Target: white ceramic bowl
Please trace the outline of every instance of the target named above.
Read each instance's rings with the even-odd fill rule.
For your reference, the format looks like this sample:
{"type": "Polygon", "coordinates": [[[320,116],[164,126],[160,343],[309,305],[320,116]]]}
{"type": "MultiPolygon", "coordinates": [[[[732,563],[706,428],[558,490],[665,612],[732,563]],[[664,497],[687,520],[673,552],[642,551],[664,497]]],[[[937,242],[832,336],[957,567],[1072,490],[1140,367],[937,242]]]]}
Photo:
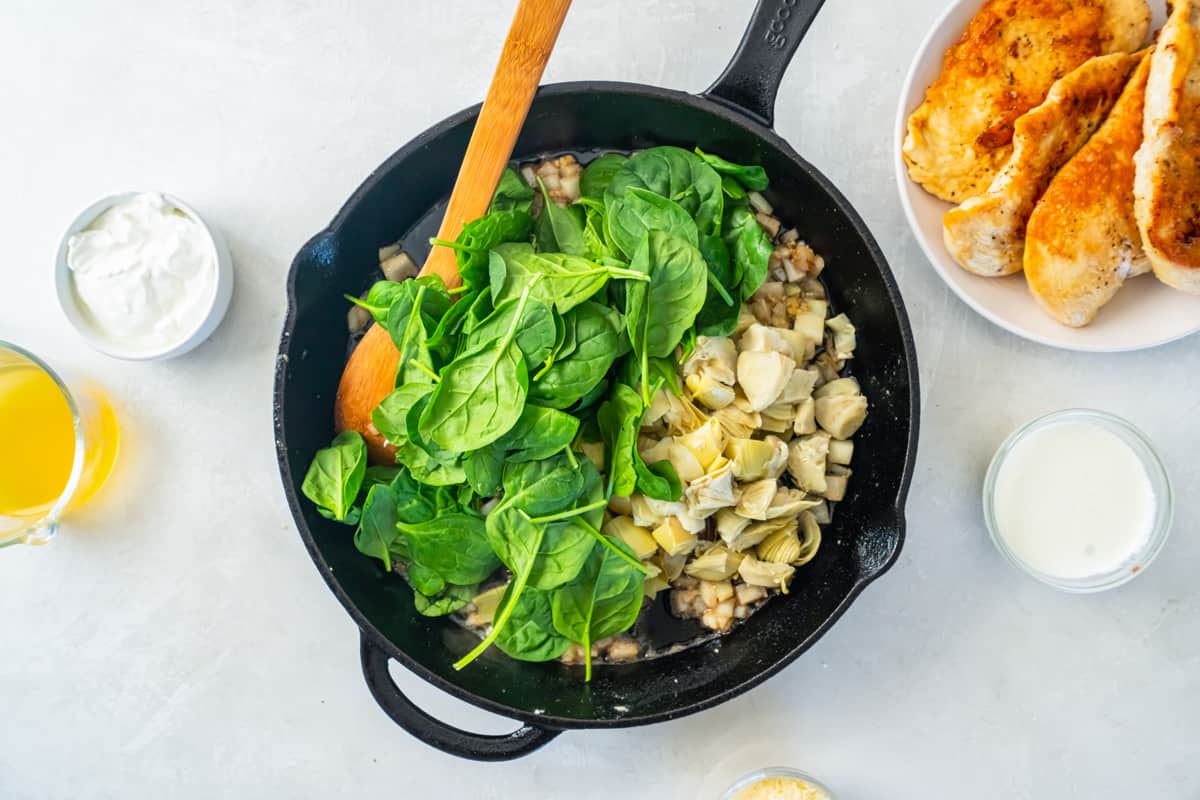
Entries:
{"type": "Polygon", "coordinates": [[[135,191],[104,197],[80,213],[70,225],[61,240],[56,259],[55,280],[58,299],[65,315],[79,333],[92,347],[108,355],[126,360],[145,361],[163,360],[187,353],[207,339],[216,329],[224,317],[231,299],[234,280],[232,261],[229,251],[222,237],[191,207],[170,194],[159,193],[170,203],[197,223],[205,232],[215,252],[216,277],[211,296],[207,300],[207,310],[196,326],[177,340],[164,346],[147,349],[137,349],[120,346],[105,338],[93,325],[81,309],[67,261],[68,243],[71,236],[85,229],[103,213],[116,204],[140,194],[135,191]]]}
{"type": "MultiPolygon", "coordinates": [[[[942,241],[942,217],[953,206],[927,193],[908,177],[901,150],[908,116],[922,101],[928,86],[940,72],[945,51],[960,38],[969,21],[982,5],[983,0],[955,0],[943,13],[926,36],[914,58],[901,93],[894,130],[894,163],[899,193],[912,233],[936,271],[962,300],[990,321],[1024,338],[1048,345],[1077,351],[1110,352],[1144,349],[1172,341],[1200,330],[1200,298],[1172,289],[1148,274],[1129,281],[1087,327],[1075,329],[1061,325],[1040,309],[1029,293],[1022,273],[1002,278],[986,278],[969,273],[954,262],[942,241]]],[[[1162,24],[1165,14],[1156,2],[1153,29],[1162,24]]]]}

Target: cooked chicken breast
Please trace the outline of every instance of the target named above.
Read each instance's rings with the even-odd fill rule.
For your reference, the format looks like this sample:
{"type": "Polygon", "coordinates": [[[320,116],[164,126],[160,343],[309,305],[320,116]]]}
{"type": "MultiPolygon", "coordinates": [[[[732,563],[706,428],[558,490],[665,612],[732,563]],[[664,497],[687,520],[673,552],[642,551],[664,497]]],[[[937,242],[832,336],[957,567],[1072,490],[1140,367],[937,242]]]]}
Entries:
{"type": "Polygon", "coordinates": [[[911,178],[937,197],[955,203],[983,193],[1011,155],[1015,122],[1021,115],[1043,101],[1053,83],[1095,55],[1134,51],[1142,45],[1150,24],[1150,10],[1145,0],[987,0],[969,24],[961,39],[946,52],[941,73],[928,88],[923,103],[909,116],[903,153],[911,178]]]}
{"type": "Polygon", "coordinates": [[[1066,326],[1078,327],[1088,324],[1128,278],[1151,271],[1134,218],[1134,155],[1142,140],[1143,105],[1151,55],[1148,49],[1101,127],[1052,180],[1031,214],[1025,234],[1024,271],[1032,295],[1050,315],[1066,326]]]}
{"type": "Polygon", "coordinates": [[[1142,144],[1135,158],[1135,214],[1145,248],[1156,276],[1169,286],[1200,295],[1200,0],[1174,0],[1173,9],[1152,56],[1146,95],[1142,144]]]}
{"type": "Polygon", "coordinates": [[[952,257],[968,271],[985,276],[1001,276],[1021,271],[1026,225],[1034,206],[1057,171],[1082,147],[1108,114],[1139,58],[1123,52],[1092,58],[1054,83],[1045,101],[1015,122],[1012,154],[985,194],[969,199],[944,216],[944,242],[952,257]]]}

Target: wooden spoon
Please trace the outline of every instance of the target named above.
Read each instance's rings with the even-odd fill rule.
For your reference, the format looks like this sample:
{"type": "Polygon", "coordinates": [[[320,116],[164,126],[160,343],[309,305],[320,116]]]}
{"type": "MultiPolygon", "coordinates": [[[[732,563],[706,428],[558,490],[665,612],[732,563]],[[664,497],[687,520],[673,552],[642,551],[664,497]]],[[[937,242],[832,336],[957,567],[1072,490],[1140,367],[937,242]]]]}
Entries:
{"type": "MultiPolygon", "coordinates": [[[[465,223],[485,214],[504,167],[507,163],[570,4],[570,0],[520,0],[495,72],[464,157],[437,237],[454,241],[465,223]]],[[[373,324],[351,354],[340,381],[335,400],[335,424],[337,431],[356,430],[365,438],[372,462],[394,464],[396,452],[371,425],[371,411],[393,390],[399,355],[384,327],[373,324]]],[[[446,247],[434,247],[421,274],[438,274],[450,289],[461,284],[454,251],[446,247]]]]}

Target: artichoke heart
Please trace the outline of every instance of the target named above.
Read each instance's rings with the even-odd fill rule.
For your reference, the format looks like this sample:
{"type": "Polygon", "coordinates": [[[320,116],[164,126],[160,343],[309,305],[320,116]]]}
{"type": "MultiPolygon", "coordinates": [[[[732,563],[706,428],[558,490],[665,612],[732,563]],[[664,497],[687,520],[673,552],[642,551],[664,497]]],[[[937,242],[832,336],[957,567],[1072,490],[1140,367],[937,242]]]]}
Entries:
{"type": "Polygon", "coordinates": [[[823,433],[816,433],[792,441],[789,445],[788,470],[800,488],[809,493],[823,494],[826,488],[826,463],[830,440],[829,434],[823,433]]]}
{"type": "Polygon", "coordinates": [[[825,321],[828,310],[828,305],[826,301],[814,298],[807,298],[796,316],[792,328],[803,335],[809,348],[807,352],[811,354],[822,344],[825,328],[825,321]]]}
{"type": "Polygon", "coordinates": [[[843,313],[826,320],[825,324],[832,333],[835,355],[840,360],[852,359],[856,344],[856,329],[847,316],[843,313]]]}
{"type": "Polygon", "coordinates": [[[815,507],[821,503],[822,499],[818,497],[808,498],[803,491],[786,488],[780,488],[775,495],[770,505],[765,512],[765,519],[776,519],[784,517],[794,517],[802,511],[815,507]]]}
{"type": "Polygon", "coordinates": [[[739,565],[738,572],[744,582],[751,585],[780,589],[786,594],[788,583],[796,570],[791,565],[761,561],[753,556],[746,556],[739,565]]]}
{"type": "Polygon", "coordinates": [[[702,468],[708,470],[724,448],[726,437],[717,419],[710,419],[690,433],[676,437],[675,442],[691,451],[702,468]]]}
{"type": "Polygon", "coordinates": [[[867,413],[867,399],[860,394],[852,395],[839,394],[815,399],[815,418],[820,427],[838,439],[848,439],[856,433],[865,420],[867,413]]]}
{"type": "Polygon", "coordinates": [[[744,392],[751,411],[762,411],[775,403],[786,387],[795,368],[795,361],[789,356],[779,352],[742,351],[738,356],[737,367],[738,382],[744,392]]]}
{"type": "Polygon", "coordinates": [[[673,441],[668,451],[667,458],[675,469],[677,475],[683,483],[689,483],[704,474],[704,468],[691,450],[685,446],[673,441]]]}
{"type": "Polygon", "coordinates": [[[740,407],[736,398],[733,404],[714,412],[713,416],[726,434],[731,437],[748,438],[757,430],[761,421],[761,415],[757,412],[749,411],[740,407]]]}
{"type": "Polygon", "coordinates": [[[777,402],[791,404],[801,402],[811,396],[820,373],[814,369],[795,369],[777,402]]]}
{"type": "Polygon", "coordinates": [[[653,537],[657,543],[667,555],[672,556],[686,555],[692,551],[696,545],[698,540],[696,535],[686,530],[675,517],[669,517],[658,527],[653,532],[653,537]]]}
{"type": "Polygon", "coordinates": [[[740,515],[732,509],[722,509],[717,512],[715,519],[718,535],[727,544],[732,547],[742,533],[752,521],[740,515]]]}
{"type": "Polygon", "coordinates": [[[723,545],[719,544],[709,549],[701,555],[692,560],[684,569],[687,574],[700,579],[710,581],[724,581],[735,574],[744,556],[731,551],[723,545]]]}
{"type": "MultiPolygon", "coordinates": [[[[746,438],[730,438],[726,444],[725,455],[731,460],[733,475],[739,481],[756,481],[768,476],[768,467],[776,456],[776,448],[773,442],[746,438]]],[[[786,445],[784,451],[784,459],[786,464],[786,445]]]]}
{"type": "Polygon", "coordinates": [[[616,537],[630,547],[637,559],[642,560],[649,558],[657,551],[658,545],[649,530],[636,524],[632,518],[627,516],[616,516],[603,525],[603,532],[610,536],[616,537]]]}
{"type": "Polygon", "coordinates": [[[817,428],[815,418],[815,400],[809,397],[799,403],[796,408],[796,412],[793,429],[794,433],[798,435],[808,435],[816,432],[817,428]]]}
{"type": "Polygon", "coordinates": [[[756,554],[759,559],[766,562],[785,564],[796,561],[800,556],[802,548],[797,531],[782,529],[769,535],[756,546],[756,554]]]}
{"type": "Polygon", "coordinates": [[[699,336],[696,341],[696,346],[689,358],[684,362],[683,371],[685,378],[697,375],[704,375],[719,383],[731,385],[735,382],[735,375],[737,351],[734,342],[729,337],[699,336]]]}
{"type": "Polygon", "coordinates": [[[790,562],[796,566],[802,566],[812,560],[816,555],[821,543],[822,533],[816,516],[808,511],[803,511],[798,518],[801,537],[801,552],[790,562]]]}
{"type": "Polygon", "coordinates": [[[707,473],[691,483],[684,492],[684,498],[687,508],[687,513],[696,518],[705,519],[720,509],[735,506],[738,501],[738,494],[733,480],[732,463],[722,458],[719,467],[715,461],[713,468],[707,473]]]}
{"type": "Polygon", "coordinates": [[[718,410],[727,406],[734,401],[735,393],[732,387],[719,381],[707,372],[688,376],[685,380],[685,385],[695,400],[710,409],[718,410]]]}
{"type": "Polygon", "coordinates": [[[775,497],[779,487],[778,482],[773,479],[766,478],[742,486],[742,493],[735,510],[741,516],[754,520],[766,520],[768,516],[768,511],[775,497]]]}
{"type": "Polygon", "coordinates": [[[795,531],[798,526],[797,518],[786,518],[782,519],[753,522],[738,534],[733,541],[727,543],[731,550],[740,552],[755,546],[769,536],[778,531],[795,531]]]}
{"type": "Polygon", "coordinates": [[[478,594],[471,600],[475,608],[472,616],[483,624],[490,624],[508,587],[508,583],[502,583],[478,594]]]}

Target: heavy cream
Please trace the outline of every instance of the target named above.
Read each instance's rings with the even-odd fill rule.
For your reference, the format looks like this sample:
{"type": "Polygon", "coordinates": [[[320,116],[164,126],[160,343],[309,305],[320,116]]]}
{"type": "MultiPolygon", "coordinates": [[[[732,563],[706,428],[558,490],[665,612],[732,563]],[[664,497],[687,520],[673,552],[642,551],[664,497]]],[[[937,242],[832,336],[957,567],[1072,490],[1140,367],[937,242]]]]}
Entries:
{"type": "Polygon", "coordinates": [[[212,239],[202,225],[158,193],[143,193],[122,200],[97,217],[86,229],[69,238],[67,256],[74,291],[84,316],[98,335],[121,347],[149,351],[180,343],[200,325],[211,304],[217,278],[217,257],[212,239]]]}
{"type": "Polygon", "coordinates": [[[1137,452],[1121,437],[1098,424],[1085,421],[1064,421],[1030,430],[1007,453],[996,476],[993,494],[993,509],[996,531],[1014,555],[1039,573],[1065,579],[1081,579],[1114,572],[1130,562],[1146,546],[1155,523],[1156,497],[1148,472],[1137,452]]]}

